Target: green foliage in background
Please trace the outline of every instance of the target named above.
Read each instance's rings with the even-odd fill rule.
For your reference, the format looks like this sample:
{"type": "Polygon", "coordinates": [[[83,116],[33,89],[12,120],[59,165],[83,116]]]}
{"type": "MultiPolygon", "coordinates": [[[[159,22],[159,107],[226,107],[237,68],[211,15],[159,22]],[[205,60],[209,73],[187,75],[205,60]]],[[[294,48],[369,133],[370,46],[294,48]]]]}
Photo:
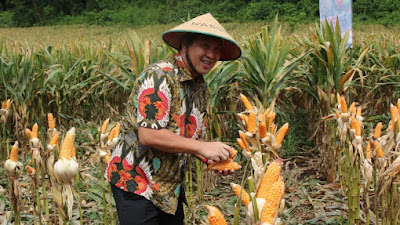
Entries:
{"type": "MultiPolygon", "coordinates": [[[[130,26],[140,26],[156,24],[178,23],[189,15],[193,17],[204,13],[210,12],[222,22],[237,22],[262,20],[267,21],[272,21],[277,13],[282,20],[290,24],[301,23],[306,23],[317,20],[319,15],[319,0],[223,0],[218,1],[204,0],[168,0],[164,1],[148,0],[124,0],[120,1],[114,0],[63,0],[59,1],[43,0],[21,0],[17,1],[5,0],[0,3],[0,27],[20,27],[69,24],[90,24],[103,25],[126,24],[130,26]]],[[[400,23],[400,2],[396,0],[371,1],[367,0],[359,0],[353,2],[354,21],[365,23],[378,23],[386,25],[396,24],[400,23]]]]}

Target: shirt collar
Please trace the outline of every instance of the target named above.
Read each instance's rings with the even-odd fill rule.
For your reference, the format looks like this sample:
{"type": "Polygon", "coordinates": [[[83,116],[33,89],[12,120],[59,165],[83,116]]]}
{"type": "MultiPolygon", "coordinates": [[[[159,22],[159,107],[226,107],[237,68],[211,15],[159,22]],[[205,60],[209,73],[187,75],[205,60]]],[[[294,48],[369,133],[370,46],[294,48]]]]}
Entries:
{"type": "Polygon", "coordinates": [[[173,56],[179,68],[178,77],[179,77],[179,81],[182,82],[190,80],[201,81],[199,82],[204,82],[204,79],[202,75],[197,76],[194,80],[190,72],[187,67],[182,58],[182,54],[178,53],[173,56]]]}

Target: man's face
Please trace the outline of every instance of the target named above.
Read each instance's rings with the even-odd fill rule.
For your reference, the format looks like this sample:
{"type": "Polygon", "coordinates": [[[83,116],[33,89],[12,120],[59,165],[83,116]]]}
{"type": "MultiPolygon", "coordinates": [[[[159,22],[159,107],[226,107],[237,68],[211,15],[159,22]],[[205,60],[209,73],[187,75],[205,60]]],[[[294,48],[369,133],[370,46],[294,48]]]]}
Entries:
{"type": "MultiPolygon", "coordinates": [[[[188,46],[183,45],[182,50],[183,58],[186,64],[189,64],[186,60],[186,54],[189,54],[189,57],[192,62],[193,66],[198,73],[203,75],[208,73],[219,60],[221,53],[222,43],[221,39],[217,38],[202,36],[197,38],[193,41],[192,45],[188,46]]],[[[198,75],[193,73],[195,72],[189,67],[190,73],[191,71],[194,76],[198,75]]]]}

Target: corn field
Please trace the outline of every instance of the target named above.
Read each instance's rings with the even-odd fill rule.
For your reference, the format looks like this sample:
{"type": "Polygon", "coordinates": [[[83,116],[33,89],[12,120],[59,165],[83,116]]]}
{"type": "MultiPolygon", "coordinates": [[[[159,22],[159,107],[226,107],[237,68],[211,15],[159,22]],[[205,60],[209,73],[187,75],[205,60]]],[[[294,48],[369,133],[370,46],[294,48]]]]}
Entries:
{"type": "MultiPolygon", "coordinates": [[[[353,47],[347,48],[348,33],[341,38],[339,25],[334,30],[332,24],[314,24],[294,29],[276,20],[271,24],[226,24],[226,28],[241,45],[244,54],[239,60],[221,63],[205,76],[211,92],[209,113],[207,140],[223,141],[237,150],[234,158],[220,164],[206,166],[198,160],[192,160],[186,174],[186,190],[188,205],[185,209],[185,224],[400,224],[400,84],[400,48],[399,29],[368,25],[356,27],[353,32],[353,47]],[[227,167],[237,171],[233,176],[220,177],[212,171],[227,167]],[[306,125],[306,132],[302,133],[288,121],[302,120],[306,125]],[[305,148],[295,145],[296,137],[311,144],[305,148]],[[328,198],[336,208],[318,204],[328,198]],[[306,173],[311,170],[316,172],[312,180],[306,173]],[[288,148],[296,148],[296,153],[288,154],[288,148]],[[307,165],[311,157],[313,164],[307,165]]],[[[44,28],[35,41],[33,30],[4,30],[6,36],[0,40],[0,100],[2,104],[0,122],[0,156],[2,160],[0,186],[0,224],[119,224],[110,187],[104,178],[106,164],[119,136],[119,117],[136,79],[147,65],[172,55],[175,51],[163,43],[159,37],[168,27],[154,26],[124,33],[123,28],[96,29],[84,27],[75,33],[88,29],[92,34],[90,38],[65,32],[60,28],[44,28]],[[52,39],[51,32],[62,33],[66,40],[52,39]]]]}

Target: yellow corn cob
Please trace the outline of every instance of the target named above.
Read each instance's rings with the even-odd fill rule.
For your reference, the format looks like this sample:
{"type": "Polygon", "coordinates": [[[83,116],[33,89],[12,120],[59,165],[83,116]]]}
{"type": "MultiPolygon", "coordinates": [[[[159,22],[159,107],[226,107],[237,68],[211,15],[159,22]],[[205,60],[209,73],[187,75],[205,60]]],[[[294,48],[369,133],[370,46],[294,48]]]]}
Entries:
{"type": "Polygon", "coordinates": [[[342,113],[347,113],[348,112],[347,109],[347,104],[345,99],[342,95],[341,99],[341,103],[340,106],[341,104],[341,109],[342,113]]]}
{"type": "Polygon", "coordinates": [[[60,153],[60,157],[58,158],[64,158],[68,160],[72,157],[71,156],[73,150],[75,135],[75,128],[73,127],[67,132],[66,136],[63,141],[61,147],[60,153]]]}
{"type": "Polygon", "coordinates": [[[103,123],[101,130],[101,134],[104,134],[106,130],[110,120],[109,119],[108,117],[103,123]]]}
{"type": "Polygon", "coordinates": [[[34,175],[35,173],[35,169],[28,165],[25,167],[25,169],[29,175],[34,175]]]}
{"type": "Polygon", "coordinates": [[[396,104],[398,109],[400,109],[400,98],[398,98],[397,104],[396,104]]]}
{"type": "Polygon", "coordinates": [[[356,115],[359,116],[361,116],[362,112],[362,108],[360,105],[357,109],[356,115]]]}
{"type": "Polygon", "coordinates": [[[349,110],[352,115],[356,115],[356,111],[355,102],[354,102],[350,105],[349,110]]]}
{"type": "Polygon", "coordinates": [[[262,138],[266,137],[267,132],[266,121],[263,121],[263,122],[259,124],[259,134],[260,138],[262,138]]]}
{"type": "Polygon", "coordinates": [[[268,129],[270,129],[276,116],[276,112],[271,112],[268,117],[268,129]]]}
{"type": "Polygon", "coordinates": [[[249,149],[247,145],[246,147],[241,138],[237,138],[237,142],[242,149],[242,150],[246,150],[246,151],[250,152],[250,149],[249,149]]]}
{"type": "Polygon", "coordinates": [[[255,134],[254,133],[256,129],[256,119],[257,117],[255,112],[254,111],[250,111],[249,116],[247,127],[247,131],[251,133],[251,134],[255,134]]]}
{"type": "Polygon", "coordinates": [[[374,141],[374,143],[373,143],[376,150],[376,153],[379,158],[381,158],[385,155],[384,154],[379,142],[378,141],[374,141]]]}
{"type": "Polygon", "coordinates": [[[111,141],[112,141],[112,140],[114,137],[115,129],[116,131],[115,126],[110,132],[109,137],[108,135],[108,140],[111,141]]]}
{"type": "Polygon", "coordinates": [[[248,119],[247,115],[240,113],[238,115],[240,119],[246,123],[247,124],[248,123],[248,119]]]}
{"type": "Polygon", "coordinates": [[[361,122],[357,121],[359,120],[353,120],[357,123],[355,123],[356,136],[360,136],[361,134],[361,122]]]}
{"type": "Polygon", "coordinates": [[[9,98],[6,103],[6,109],[9,109],[10,107],[11,102],[9,98]]]}
{"type": "Polygon", "coordinates": [[[261,179],[257,192],[257,198],[264,198],[264,200],[267,196],[268,191],[271,187],[273,183],[274,183],[279,179],[283,162],[282,159],[278,158],[268,166],[266,171],[261,179]]]}
{"type": "Polygon", "coordinates": [[[6,109],[6,102],[2,102],[2,106],[1,109],[4,110],[6,109]]]}
{"type": "Polygon", "coordinates": [[[74,144],[71,152],[71,157],[75,157],[76,159],[76,147],[74,144]]]}
{"type": "Polygon", "coordinates": [[[48,113],[48,123],[49,129],[54,129],[55,127],[55,121],[52,113],[48,113]]]}
{"type": "Polygon", "coordinates": [[[10,160],[14,162],[17,162],[18,160],[18,142],[15,142],[11,150],[10,156],[10,160]]]}
{"type": "Polygon", "coordinates": [[[337,100],[337,103],[340,108],[341,105],[341,97],[339,93],[338,92],[336,96],[337,100]]]}
{"type": "Polygon", "coordinates": [[[276,132],[277,126],[276,124],[272,124],[270,130],[271,128],[270,132],[273,134],[276,132]]]}
{"type": "Polygon", "coordinates": [[[60,134],[58,131],[52,138],[50,142],[50,145],[55,145],[59,142],[58,141],[60,134]]]}
{"type": "Polygon", "coordinates": [[[240,186],[240,185],[233,183],[231,183],[231,186],[235,194],[239,197],[241,192],[241,200],[242,202],[245,206],[247,209],[249,202],[250,204],[251,199],[250,195],[246,192],[247,191],[240,186]]]}
{"type": "Polygon", "coordinates": [[[269,117],[270,112],[271,112],[270,108],[267,108],[264,113],[265,122],[266,121],[267,121],[269,117]]]}
{"type": "Polygon", "coordinates": [[[252,111],[254,107],[253,106],[245,95],[241,94],[240,93],[240,97],[246,109],[250,111],[251,109],[252,111]]]}
{"type": "Polygon", "coordinates": [[[353,115],[351,118],[350,128],[355,130],[356,128],[357,121],[354,117],[353,115]]]}
{"type": "Polygon", "coordinates": [[[369,159],[371,159],[371,154],[372,150],[371,152],[371,146],[369,141],[368,140],[366,151],[366,157],[364,158],[369,159]]]}
{"type": "Polygon", "coordinates": [[[108,163],[109,165],[110,160],[110,156],[107,154],[104,158],[104,159],[107,165],[108,163]]]}
{"type": "Polygon", "coordinates": [[[38,138],[38,125],[39,124],[35,123],[32,128],[31,136],[32,140],[34,138],[38,138]]]}
{"type": "Polygon", "coordinates": [[[398,113],[398,111],[397,107],[392,104],[390,105],[391,121],[390,128],[393,132],[394,131],[395,125],[395,120],[398,113]]]}
{"type": "Polygon", "coordinates": [[[210,225],[227,225],[227,223],[222,214],[219,210],[219,209],[213,206],[209,206],[207,205],[205,206],[208,211],[208,220],[210,225]]]}
{"type": "Polygon", "coordinates": [[[241,166],[236,162],[232,159],[228,159],[228,160],[221,162],[215,163],[208,165],[209,170],[214,171],[232,170],[237,170],[241,168],[241,166]]]}
{"type": "Polygon", "coordinates": [[[276,145],[280,145],[282,143],[283,139],[285,136],[288,130],[289,126],[288,122],[287,124],[286,122],[277,132],[275,139],[275,143],[276,145]]]}
{"type": "Polygon", "coordinates": [[[375,138],[379,138],[381,137],[381,133],[382,127],[382,125],[383,127],[382,122],[379,122],[376,127],[375,129],[374,136],[375,138]]]}
{"type": "Polygon", "coordinates": [[[114,135],[114,138],[118,138],[119,137],[121,124],[119,123],[116,124],[114,135]]]}
{"type": "Polygon", "coordinates": [[[32,139],[32,131],[30,129],[26,128],[25,131],[26,136],[27,134],[28,139],[32,139]]]}
{"type": "Polygon", "coordinates": [[[245,149],[249,151],[250,151],[247,140],[246,141],[246,136],[244,132],[240,130],[239,131],[239,135],[245,147],[246,145],[246,148],[245,149]]]}
{"type": "Polygon", "coordinates": [[[341,116],[340,112],[337,111],[336,114],[336,119],[340,118],[341,116]]]}
{"type": "Polygon", "coordinates": [[[275,220],[275,215],[277,212],[279,204],[284,194],[284,189],[285,185],[283,180],[278,180],[278,181],[274,183],[268,191],[266,202],[262,210],[260,219],[263,225],[264,224],[270,224],[270,225],[274,224],[275,220]]]}

